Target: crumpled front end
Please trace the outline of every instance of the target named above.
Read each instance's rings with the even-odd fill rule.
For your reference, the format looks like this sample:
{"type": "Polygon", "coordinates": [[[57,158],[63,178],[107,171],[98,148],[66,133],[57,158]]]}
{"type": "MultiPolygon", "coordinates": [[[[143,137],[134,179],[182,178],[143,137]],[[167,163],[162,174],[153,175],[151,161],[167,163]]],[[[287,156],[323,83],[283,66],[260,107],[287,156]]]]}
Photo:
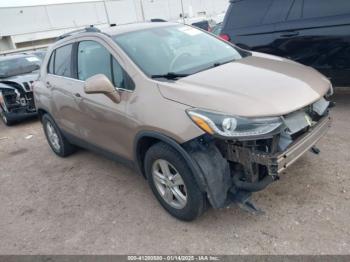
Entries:
{"type": "MultiPolygon", "coordinates": [[[[207,182],[215,180],[215,183],[207,183],[205,191],[207,192],[209,200],[213,206],[218,208],[223,207],[232,202],[233,200],[241,204],[250,211],[254,210],[254,206],[249,202],[249,198],[252,192],[256,192],[262,190],[275,181],[279,179],[279,175],[284,171],[305,153],[312,149],[316,154],[318,152],[314,145],[325,135],[331,124],[331,118],[329,114],[329,109],[332,104],[322,97],[320,100],[306,107],[286,115],[282,116],[283,121],[283,125],[279,133],[274,133],[269,136],[252,140],[233,140],[216,138],[206,135],[186,145],[189,152],[201,168],[203,175],[207,182]],[[213,147],[214,144],[220,154],[212,155],[206,158],[202,157],[207,149],[213,147]],[[216,166],[221,165],[214,172],[205,167],[213,164],[209,162],[214,162],[216,166]],[[202,145],[196,151],[195,143],[202,145]]],[[[211,149],[212,154],[216,153],[211,149]]]]}
{"type": "Polygon", "coordinates": [[[261,165],[265,168],[267,175],[276,176],[282,172],[307,151],[312,148],[327,131],[331,124],[331,119],[328,110],[330,103],[323,98],[315,103],[305,108],[282,117],[284,124],[281,132],[267,139],[248,141],[220,141],[219,143],[223,153],[226,159],[233,162],[238,163],[252,170],[252,165],[261,165]]]}
{"type": "Polygon", "coordinates": [[[0,81],[0,104],[3,114],[6,114],[7,119],[11,121],[19,120],[36,115],[36,110],[34,102],[33,92],[32,87],[33,81],[31,81],[20,83],[12,81],[0,81]]]}

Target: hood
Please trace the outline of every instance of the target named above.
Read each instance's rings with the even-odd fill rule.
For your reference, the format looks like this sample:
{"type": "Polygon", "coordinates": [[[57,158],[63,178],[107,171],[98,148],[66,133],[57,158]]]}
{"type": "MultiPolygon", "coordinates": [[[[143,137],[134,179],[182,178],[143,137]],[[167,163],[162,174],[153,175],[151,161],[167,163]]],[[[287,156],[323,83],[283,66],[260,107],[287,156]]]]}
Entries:
{"type": "Polygon", "coordinates": [[[10,89],[15,89],[19,91],[21,93],[32,92],[32,83],[37,80],[39,75],[39,71],[35,71],[28,74],[19,75],[13,76],[6,78],[0,78],[0,89],[5,89],[3,88],[10,89]]]}
{"type": "Polygon", "coordinates": [[[292,61],[274,56],[257,53],[253,53],[253,55],[227,64],[180,79],[174,82],[162,82],[159,86],[160,92],[165,98],[194,107],[204,109],[235,115],[247,117],[274,116],[284,115],[304,107],[316,101],[325,95],[329,89],[331,85],[328,79],[315,70],[292,61]]]}

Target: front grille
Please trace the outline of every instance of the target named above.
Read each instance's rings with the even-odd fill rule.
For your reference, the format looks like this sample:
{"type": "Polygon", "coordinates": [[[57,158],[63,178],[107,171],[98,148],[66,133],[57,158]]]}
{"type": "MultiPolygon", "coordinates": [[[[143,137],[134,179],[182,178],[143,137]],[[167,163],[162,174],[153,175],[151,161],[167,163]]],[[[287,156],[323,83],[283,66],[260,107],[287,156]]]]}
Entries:
{"type": "Polygon", "coordinates": [[[286,127],[281,133],[279,145],[279,150],[284,151],[288,146],[305,133],[312,127],[316,125],[322,117],[328,114],[329,102],[323,98],[322,98],[314,103],[300,110],[291,113],[287,115],[283,116],[284,123],[286,127]]]}
{"type": "Polygon", "coordinates": [[[33,83],[33,81],[28,81],[30,82],[23,82],[22,84],[23,86],[25,91],[30,92],[32,91],[32,88],[31,87],[33,83]]]}
{"type": "Polygon", "coordinates": [[[28,108],[29,111],[33,111],[37,110],[35,108],[34,97],[33,93],[28,93],[27,92],[26,97],[28,108]]]}

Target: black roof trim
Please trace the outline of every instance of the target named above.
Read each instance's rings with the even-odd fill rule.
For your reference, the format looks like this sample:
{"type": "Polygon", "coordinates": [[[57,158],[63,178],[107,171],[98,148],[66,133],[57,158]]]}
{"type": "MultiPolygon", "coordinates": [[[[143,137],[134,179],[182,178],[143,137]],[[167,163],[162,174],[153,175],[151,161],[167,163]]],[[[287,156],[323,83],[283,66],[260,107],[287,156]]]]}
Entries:
{"type": "Polygon", "coordinates": [[[154,18],[149,21],[153,22],[168,22],[166,20],[159,18],[154,18]]]}
{"type": "Polygon", "coordinates": [[[109,36],[109,35],[104,33],[99,29],[92,25],[87,27],[86,27],[82,29],[72,31],[64,34],[58,37],[56,41],[60,40],[73,35],[75,34],[84,33],[94,32],[97,33],[101,33],[109,36]]]}

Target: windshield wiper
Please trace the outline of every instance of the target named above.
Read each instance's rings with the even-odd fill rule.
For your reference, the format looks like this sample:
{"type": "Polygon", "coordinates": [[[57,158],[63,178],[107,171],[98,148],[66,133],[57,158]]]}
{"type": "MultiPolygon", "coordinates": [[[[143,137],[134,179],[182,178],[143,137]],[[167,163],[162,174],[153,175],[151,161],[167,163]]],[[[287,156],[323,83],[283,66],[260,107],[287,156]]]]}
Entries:
{"type": "Polygon", "coordinates": [[[150,77],[154,79],[157,78],[163,78],[173,80],[175,79],[189,76],[191,74],[180,74],[172,72],[169,72],[169,73],[161,75],[153,75],[150,77]]]}
{"type": "MultiPolygon", "coordinates": [[[[163,78],[167,79],[172,80],[179,78],[186,77],[192,74],[182,74],[171,72],[166,73],[168,74],[158,75],[153,75],[150,77],[154,79],[157,78],[163,78]]],[[[217,62],[213,63],[210,67],[204,69],[197,72],[195,73],[197,73],[213,68],[229,63],[234,61],[236,60],[232,59],[227,61],[221,62],[217,62]]]]}
{"type": "Polygon", "coordinates": [[[196,72],[195,74],[211,69],[218,67],[222,65],[230,63],[236,60],[234,59],[232,59],[227,61],[221,62],[216,62],[212,64],[208,67],[196,72]]]}
{"type": "Polygon", "coordinates": [[[227,64],[236,60],[232,59],[224,62],[217,62],[212,65],[211,68],[217,67],[222,65],[227,64]]]}

